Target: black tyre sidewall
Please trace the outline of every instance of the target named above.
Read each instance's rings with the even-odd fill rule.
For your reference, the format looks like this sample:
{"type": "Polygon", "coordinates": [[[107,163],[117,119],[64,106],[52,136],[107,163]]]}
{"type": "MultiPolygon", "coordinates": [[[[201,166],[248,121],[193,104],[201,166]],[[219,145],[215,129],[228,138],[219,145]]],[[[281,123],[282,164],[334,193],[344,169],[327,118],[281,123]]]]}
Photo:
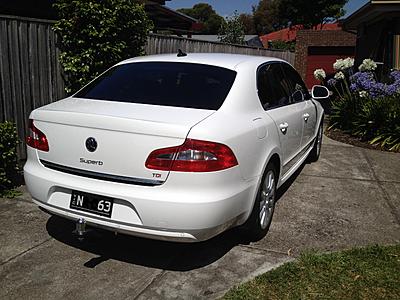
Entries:
{"type": "Polygon", "coordinates": [[[255,199],[252,211],[247,221],[243,226],[247,234],[247,237],[252,241],[257,241],[263,238],[267,233],[269,229],[272,222],[273,216],[275,210],[276,196],[277,174],[276,168],[273,163],[269,163],[266,168],[264,172],[263,176],[258,188],[256,199],[255,199]],[[261,200],[261,196],[262,186],[264,182],[266,176],[271,169],[274,175],[275,181],[275,187],[274,185],[275,193],[274,206],[272,211],[272,215],[269,223],[265,229],[262,228],[260,224],[259,209],[259,204],[261,200]]]}
{"type": "MultiPolygon", "coordinates": [[[[309,162],[314,162],[318,161],[320,154],[321,151],[318,152],[318,137],[321,131],[323,131],[323,123],[321,120],[317,134],[317,135],[315,138],[315,142],[312,150],[310,153],[309,158],[309,162]]],[[[321,148],[322,146],[322,139],[321,141],[321,148]]]]}

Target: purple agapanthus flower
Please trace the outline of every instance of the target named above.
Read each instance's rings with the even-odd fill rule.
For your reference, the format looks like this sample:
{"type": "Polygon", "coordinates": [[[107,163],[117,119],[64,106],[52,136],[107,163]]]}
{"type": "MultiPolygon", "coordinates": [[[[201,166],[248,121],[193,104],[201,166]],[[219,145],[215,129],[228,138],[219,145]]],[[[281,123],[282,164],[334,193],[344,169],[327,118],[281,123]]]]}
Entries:
{"type": "Polygon", "coordinates": [[[385,92],[385,94],[389,95],[387,96],[391,96],[395,94],[396,94],[399,88],[400,87],[398,87],[394,84],[390,84],[392,85],[387,85],[385,92]]]}
{"type": "Polygon", "coordinates": [[[364,90],[368,90],[372,88],[375,82],[375,80],[373,74],[369,72],[358,72],[353,75],[350,78],[352,89],[352,91],[364,90]]]}
{"type": "Polygon", "coordinates": [[[386,85],[382,83],[378,82],[373,82],[369,88],[370,89],[366,89],[370,94],[373,98],[384,96],[386,95],[386,85]]]}
{"type": "Polygon", "coordinates": [[[354,75],[350,77],[350,89],[352,92],[367,91],[371,97],[375,98],[385,96],[392,96],[400,92],[400,71],[393,71],[390,75],[394,80],[393,84],[387,84],[376,82],[375,78],[371,72],[358,72],[354,74],[354,75]]]}
{"type": "Polygon", "coordinates": [[[400,70],[395,70],[390,73],[391,79],[392,77],[395,82],[400,81],[400,70]]]}
{"type": "Polygon", "coordinates": [[[332,78],[327,81],[327,85],[331,87],[335,86],[337,84],[337,80],[333,78],[332,78]]]}
{"type": "Polygon", "coordinates": [[[400,80],[396,80],[395,82],[386,86],[385,94],[388,96],[392,96],[398,93],[400,93],[400,80]]]}

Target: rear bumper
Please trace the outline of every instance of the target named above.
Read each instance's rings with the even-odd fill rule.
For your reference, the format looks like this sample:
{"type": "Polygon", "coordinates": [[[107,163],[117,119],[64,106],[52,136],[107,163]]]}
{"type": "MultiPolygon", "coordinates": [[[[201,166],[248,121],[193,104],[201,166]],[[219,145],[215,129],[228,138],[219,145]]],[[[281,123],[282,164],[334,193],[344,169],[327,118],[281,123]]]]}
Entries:
{"type": "Polygon", "coordinates": [[[156,239],[185,242],[206,240],[220,233],[230,227],[242,224],[247,218],[251,210],[257,187],[259,178],[255,178],[249,181],[244,181],[237,167],[218,172],[208,173],[171,173],[168,179],[163,185],[150,187],[110,182],[73,175],[49,169],[43,166],[37,158],[35,150],[28,148],[28,160],[24,167],[24,173],[25,181],[35,203],[51,213],[73,220],[84,218],[89,225],[96,226],[118,232],[156,239]],[[103,217],[69,208],[72,189],[80,191],[114,198],[114,205],[111,218],[103,217]]]}
{"type": "Polygon", "coordinates": [[[183,230],[171,231],[167,229],[155,228],[150,228],[143,226],[135,226],[131,224],[121,223],[114,220],[106,220],[84,213],[77,211],[66,211],[37,200],[32,199],[34,203],[52,215],[56,215],[67,219],[75,221],[80,218],[85,219],[86,223],[91,226],[104,229],[115,232],[141,237],[167,241],[182,242],[200,242],[211,238],[216,235],[233,226],[242,218],[239,216],[226,223],[216,227],[198,230],[183,230]]]}

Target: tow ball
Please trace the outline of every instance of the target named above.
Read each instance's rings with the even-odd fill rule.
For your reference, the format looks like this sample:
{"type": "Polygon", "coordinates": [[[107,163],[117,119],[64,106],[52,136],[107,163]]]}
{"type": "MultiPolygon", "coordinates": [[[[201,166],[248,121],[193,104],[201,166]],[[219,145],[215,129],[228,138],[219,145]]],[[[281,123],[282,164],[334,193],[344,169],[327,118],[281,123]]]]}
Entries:
{"type": "Polygon", "coordinates": [[[82,241],[84,239],[85,235],[87,232],[86,227],[86,223],[85,219],[81,218],[80,218],[76,221],[75,225],[75,229],[73,232],[73,234],[77,236],[78,240],[82,241]]]}

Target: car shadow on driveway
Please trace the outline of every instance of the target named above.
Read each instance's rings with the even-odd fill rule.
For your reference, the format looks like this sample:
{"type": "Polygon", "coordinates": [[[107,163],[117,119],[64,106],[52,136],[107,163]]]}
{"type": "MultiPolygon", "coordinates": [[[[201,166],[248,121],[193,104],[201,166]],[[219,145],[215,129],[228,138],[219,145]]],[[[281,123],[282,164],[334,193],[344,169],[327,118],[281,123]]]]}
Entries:
{"type": "Polygon", "coordinates": [[[71,221],[55,216],[51,216],[46,225],[49,235],[55,239],[65,244],[99,256],[85,263],[86,267],[93,268],[105,261],[111,259],[152,268],[177,271],[188,271],[206,266],[221,258],[235,246],[239,244],[242,240],[239,230],[235,229],[230,230],[208,241],[197,243],[181,243],[160,241],[142,238],[121,234],[115,235],[114,233],[99,229],[95,229],[88,232],[84,240],[80,241],[71,233],[75,228],[75,223],[71,221]]]}
{"type": "MultiPolygon", "coordinates": [[[[75,223],[57,216],[52,216],[47,221],[46,228],[50,236],[56,240],[74,248],[97,255],[84,264],[87,268],[94,268],[101,263],[111,259],[152,268],[175,271],[187,271],[204,267],[220,259],[234,247],[241,244],[248,244],[251,242],[246,237],[243,231],[237,228],[233,228],[207,241],[196,243],[181,243],[160,241],[142,238],[121,234],[115,235],[114,233],[100,229],[96,229],[90,230],[82,241],[78,240],[72,233],[75,228],[75,223]]],[[[298,171],[279,189],[277,195],[277,201],[283,196],[300,173],[303,167],[300,167],[298,171]]]]}

